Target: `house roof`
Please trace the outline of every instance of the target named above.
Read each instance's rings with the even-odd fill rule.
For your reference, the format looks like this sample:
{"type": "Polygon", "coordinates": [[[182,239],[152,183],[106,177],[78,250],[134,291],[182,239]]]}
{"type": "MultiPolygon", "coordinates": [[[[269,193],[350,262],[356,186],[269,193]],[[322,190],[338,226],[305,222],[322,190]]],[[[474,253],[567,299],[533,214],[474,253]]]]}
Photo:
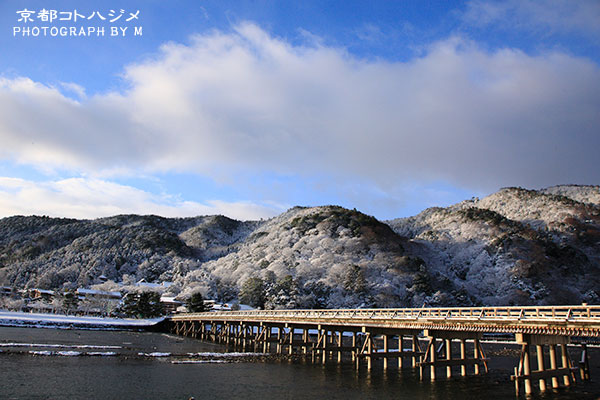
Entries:
{"type": "Polygon", "coordinates": [[[161,296],[160,301],[164,303],[175,303],[182,304],[182,302],[178,301],[175,297],[167,296],[161,296]]]}
{"type": "Polygon", "coordinates": [[[121,297],[121,293],[116,291],[105,291],[90,289],[83,289],[81,288],[76,291],[78,294],[89,295],[97,295],[115,297],[121,297]]]}

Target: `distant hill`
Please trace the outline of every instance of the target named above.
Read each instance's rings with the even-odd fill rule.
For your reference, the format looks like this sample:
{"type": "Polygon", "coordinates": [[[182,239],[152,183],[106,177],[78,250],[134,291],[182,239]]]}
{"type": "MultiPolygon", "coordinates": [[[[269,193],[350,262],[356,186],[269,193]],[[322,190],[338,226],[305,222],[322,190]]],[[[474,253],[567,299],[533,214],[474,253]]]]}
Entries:
{"type": "Polygon", "coordinates": [[[427,262],[429,273],[442,276],[458,286],[462,287],[482,304],[571,304],[584,301],[599,303],[600,285],[600,192],[598,186],[558,186],[538,191],[515,188],[506,188],[485,198],[468,200],[447,208],[434,208],[426,210],[415,217],[394,220],[389,223],[397,233],[425,246],[427,250],[419,255],[427,262]]]}
{"type": "Polygon", "coordinates": [[[170,219],[154,216],[124,215],[94,220],[82,220],[19,216],[0,219],[0,285],[49,289],[82,287],[100,284],[101,274],[117,283],[144,280],[148,282],[174,281],[167,290],[171,294],[188,294],[198,289],[207,297],[223,301],[253,298],[268,308],[315,307],[388,307],[436,305],[554,304],[600,302],[600,188],[596,186],[554,186],[540,191],[509,187],[482,199],[471,199],[446,208],[430,208],[413,217],[382,222],[357,211],[334,206],[304,208],[296,207],[270,220],[241,222],[221,216],[170,219]]]}

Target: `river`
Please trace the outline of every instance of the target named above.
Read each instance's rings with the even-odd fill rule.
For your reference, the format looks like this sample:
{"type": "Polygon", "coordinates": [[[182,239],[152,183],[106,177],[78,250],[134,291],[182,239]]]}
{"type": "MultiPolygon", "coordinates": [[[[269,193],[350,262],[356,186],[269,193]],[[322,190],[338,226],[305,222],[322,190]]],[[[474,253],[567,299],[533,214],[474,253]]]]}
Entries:
{"type": "MultiPolygon", "coordinates": [[[[497,350],[498,355],[491,357],[489,374],[476,377],[441,379],[435,382],[421,382],[417,373],[411,369],[382,371],[377,365],[370,374],[363,365],[358,372],[352,363],[322,365],[301,359],[279,359],[259,354],[238,353],[219,345],[173,335],[145,332],[76,330],[0,327],[0,399],[182,399],[246,399],[426,399],[430,400],[463,399],[515,399],[514,386],[509,379],[510,372],[517,362],[513,350],[502,351],[504,345],[483,345],[497,350]],[[229,356],[222,354],[230,351],[229,356]]],[[[534,395],[533,399],[598,399],[600,395],[600,351],[592,350],[592,381],[541,395],[534,395]]]]}

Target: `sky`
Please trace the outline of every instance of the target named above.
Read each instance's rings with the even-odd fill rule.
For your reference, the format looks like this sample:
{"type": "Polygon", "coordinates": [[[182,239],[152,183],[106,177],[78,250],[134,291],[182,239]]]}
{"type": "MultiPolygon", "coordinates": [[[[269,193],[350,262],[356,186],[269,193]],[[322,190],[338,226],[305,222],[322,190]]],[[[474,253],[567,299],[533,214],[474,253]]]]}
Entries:
{"type": "Polygon", "coordinates": [[[121,0],[111,1],[5,0],[0,1],[0,217],[31,214],[78,218],[93,218],[130,213],[182,217],[217,214],[244,220],[272,217],[294,206],[338,205],[354,208],[383,220],[414,215],[431,206],[447,206],[472,197],[483,197],[509,185],[537,189],[559,184],[600,184],[600,4],[597,0],[417,1],[295,1],[121,0]]]}

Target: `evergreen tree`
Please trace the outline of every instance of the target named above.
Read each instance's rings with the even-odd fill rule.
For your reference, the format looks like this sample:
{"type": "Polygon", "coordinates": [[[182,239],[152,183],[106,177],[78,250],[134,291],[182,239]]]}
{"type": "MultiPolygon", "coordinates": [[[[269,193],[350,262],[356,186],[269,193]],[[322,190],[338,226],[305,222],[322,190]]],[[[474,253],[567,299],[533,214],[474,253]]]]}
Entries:
{"type": "Polygon", "coordinates": [[[187,308],[189,312],[202,312],[207,311],[206,307],[204,303],[204,299],[201,293],[200,292],[196,292],[192,294],[187,302],[187,308]]]}
{"type": "Polygon", "coordinates": [[[355,294],[361,297],[365,296],[367,292],[367,283],[362,270],[358,265],[351,265],[348,269],[346,273],[345,279],[343,284],[344,288],[347,292],[355,294]]]}
{"type": "Polygon", "coordinates": [[[291,275],[286,275],[272,284],[270,288],[267,283],[266,298],[266,302],[265,307],[271,309],[276,309],[280,308],[289,309],[297,308],[298,287],[296,282],[291,275]]]}
{"type": "Polygon", "coordinates": [[[76,294],[72,291],[65,291],[62,295],[62,307],[67,314],[68,314],[77,310],[78,308],[79,299],[76,294]]]}
{"type": "Polygon", "coordinates": [[[123,314],[128,317],[135,317],[137,308],[137,293],[133,292],[125,293],[122,303],[119,308],[119,311],[123,314]]]}
{"type": "Polygon", "coordinates": [[[160,316],[164,314],[164,310],[162,305],[160,302],[160,294],[156,292],[148,291],[144,291],[139,294],[138,306],[138,310],[140,318],[152,318],[160,316]]]}
{"type": "Polygon", "coordinates": [[[149,291],[144,291],[140,292],[131,292],[126,295],[120,310],[127,316],[138,318],[152,318],[160,316],[164,314],[164,310],[162,305],[160,302],[160,293],[149,291]]]}
{"type": "Polygon", "coordinates": [[[418,273],[414,275],[413,282],[413,287],[417,293],[423,293],[430,296],[433,292],[433,290],[431,282],[431,278],[424,267],[425,266],[421,266],[418,273]]]}
{"type": "Polygon", "coordinates": [[[241,289],[239,298],[241,303],[249,305],[256,308],[264,308],[265,302],[265,292],[264,283],[262,279],[258,277],[251,277],[244,282],[241,289]]]}

